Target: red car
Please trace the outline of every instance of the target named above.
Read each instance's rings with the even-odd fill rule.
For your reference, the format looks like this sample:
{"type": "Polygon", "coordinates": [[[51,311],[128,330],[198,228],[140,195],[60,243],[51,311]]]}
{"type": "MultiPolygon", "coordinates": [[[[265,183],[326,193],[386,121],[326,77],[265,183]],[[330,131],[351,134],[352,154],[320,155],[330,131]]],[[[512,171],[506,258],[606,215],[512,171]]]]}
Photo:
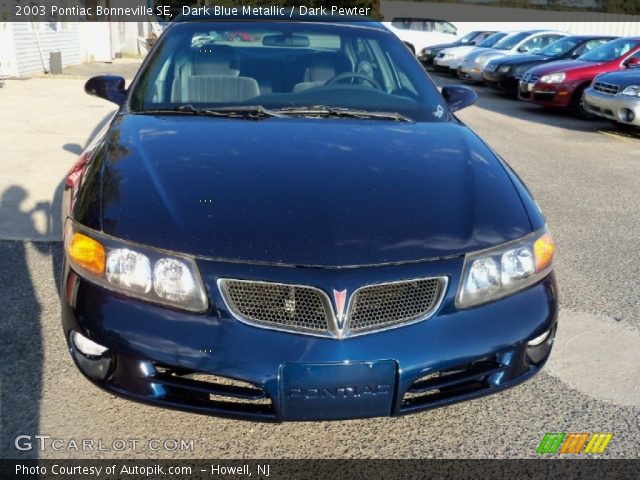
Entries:
{"type": "Polygon", "coordinates": [[[597,75],[626,68],[636,67],[640,66],[640,37],[616,39],[592,50],[574,60],[553,62],[530,69],[523,76],[519,84],[519,98],[545,107],[562,108],[570,108],[583,116],[588,116],[588,112],[584,109],[582,99],[584,91],[597,75]]]}

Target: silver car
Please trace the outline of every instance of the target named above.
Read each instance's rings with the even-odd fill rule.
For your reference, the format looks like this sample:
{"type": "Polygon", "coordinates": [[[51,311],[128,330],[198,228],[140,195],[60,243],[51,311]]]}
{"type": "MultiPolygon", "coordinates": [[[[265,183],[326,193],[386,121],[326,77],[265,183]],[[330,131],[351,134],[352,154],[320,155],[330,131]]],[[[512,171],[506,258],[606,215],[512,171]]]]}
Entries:
{"type": "Polygon", "coordinates": [[[598,116],[606,118],[614,122],[617,126],[628,125],[640,126],[640,68],[635,68],[628,70],[612,72],[596,77],[591,87],[585,90],[583,101],[586,110],[598,116]]]}
{"type": "Polygon", "coordinates": [[[489,49],[472,51],[463,59],[457,68],[458,77],[476,82],[483,82],[482,72],[490,60],[502,56],[522,54],[533,54],[561,38],[569,34],[566,32],[561,32],[550,30],[530,30],[515,32],[505,37],[489,49]]]}

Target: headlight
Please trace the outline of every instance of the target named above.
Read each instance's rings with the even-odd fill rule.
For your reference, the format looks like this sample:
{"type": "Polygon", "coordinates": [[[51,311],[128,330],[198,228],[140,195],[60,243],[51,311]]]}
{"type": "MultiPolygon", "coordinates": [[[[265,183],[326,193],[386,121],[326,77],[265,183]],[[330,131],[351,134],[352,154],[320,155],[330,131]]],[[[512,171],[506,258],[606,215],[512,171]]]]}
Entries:
{"type": "Polygon", "coordinates": [[[498,71],[502,73],[507,73],[511,71],[511,66],[507,65],[504,65],[499,67],[498,71]]]}
{"type": "Polygon", "coordinates": [[[476,58],[474,62],[477,64],[483,63],[486,59],[487,61],[487,56],[485,55],[481,55],[477,57],[476,58]]]}
{"type": "Polygon", "coordinates": [[[547,75],[545,75],[540,78],[540,82],[545,83],[560,83],[564,81],[566,77],[566,75],[563,71],[559,73],[555,73],[547,75]]]}
{"type": "Polygon", "coordinates": [[[65,250],[68,261],[77,273],[88,280],[105,288],[133,297],[155,303],[163,304],[195,312],[205,311],[208,306],[207,295],[199,272],[193,259],[187,256],[170,253],[120,240],[83,227],[68,219],[65,236],[65,250]]]}
{"type": "Polygon", "coordinates": [[[463,271],[456,299],[456,306],[461,309],[480,305],[509,295],[532,285],[550,273],[552,266],[554,247],[551,237],[547,230],[543,229],[519,240],[486,250],[466,255],[463,271]]]}
{"type": "Polygon", "coordinates": [[[640,85],[633,85],[626,87],[621,93],[622,95],[631,96],[636,96],[640,97],[640,85]]]}

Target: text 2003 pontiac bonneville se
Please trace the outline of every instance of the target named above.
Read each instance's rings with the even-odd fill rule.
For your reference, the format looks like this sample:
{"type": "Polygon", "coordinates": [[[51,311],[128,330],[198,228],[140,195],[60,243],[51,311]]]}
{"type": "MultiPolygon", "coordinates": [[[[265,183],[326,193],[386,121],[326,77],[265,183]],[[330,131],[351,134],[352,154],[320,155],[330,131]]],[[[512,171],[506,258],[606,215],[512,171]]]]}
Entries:
{"type": "Polygon", "coordinates": [[[122,77],[102,76],[87,81],[86,90],[121,106],[112,121],[85,152],[67,177],[64,200],[65,256],[62,289],[63,326],[72,357],[82,373],[100,387],[124,397],[161,406],[230,417],[275,421],[355,418],[405,414],[489,394],[520,383],[538,372],[549,355],[557,326],[557,290],[552,267],[553,245],[541,213],[515,172],[451,113],[474,102],[476,94],[465,87],[445,87],[441,94],[403,43],[377,22],[227,22],[191,21],[170,25],[126,91],[122,77]]]}

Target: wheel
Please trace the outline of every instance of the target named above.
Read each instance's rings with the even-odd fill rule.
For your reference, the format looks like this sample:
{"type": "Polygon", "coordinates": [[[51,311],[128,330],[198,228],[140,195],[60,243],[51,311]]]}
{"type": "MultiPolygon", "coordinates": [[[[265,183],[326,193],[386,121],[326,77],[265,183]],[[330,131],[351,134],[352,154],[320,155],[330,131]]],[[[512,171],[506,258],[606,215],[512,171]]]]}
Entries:
{"type": "Polygon", "coordinates": [[[584,92],[588,85],[585,84],[579,87],[575,90],[572,98],[571,105],[572,109],[577,116],[584,119],[590,119],[595,118],[595,115],[591,113],[585,108],[584,103],[584,92]]]}

